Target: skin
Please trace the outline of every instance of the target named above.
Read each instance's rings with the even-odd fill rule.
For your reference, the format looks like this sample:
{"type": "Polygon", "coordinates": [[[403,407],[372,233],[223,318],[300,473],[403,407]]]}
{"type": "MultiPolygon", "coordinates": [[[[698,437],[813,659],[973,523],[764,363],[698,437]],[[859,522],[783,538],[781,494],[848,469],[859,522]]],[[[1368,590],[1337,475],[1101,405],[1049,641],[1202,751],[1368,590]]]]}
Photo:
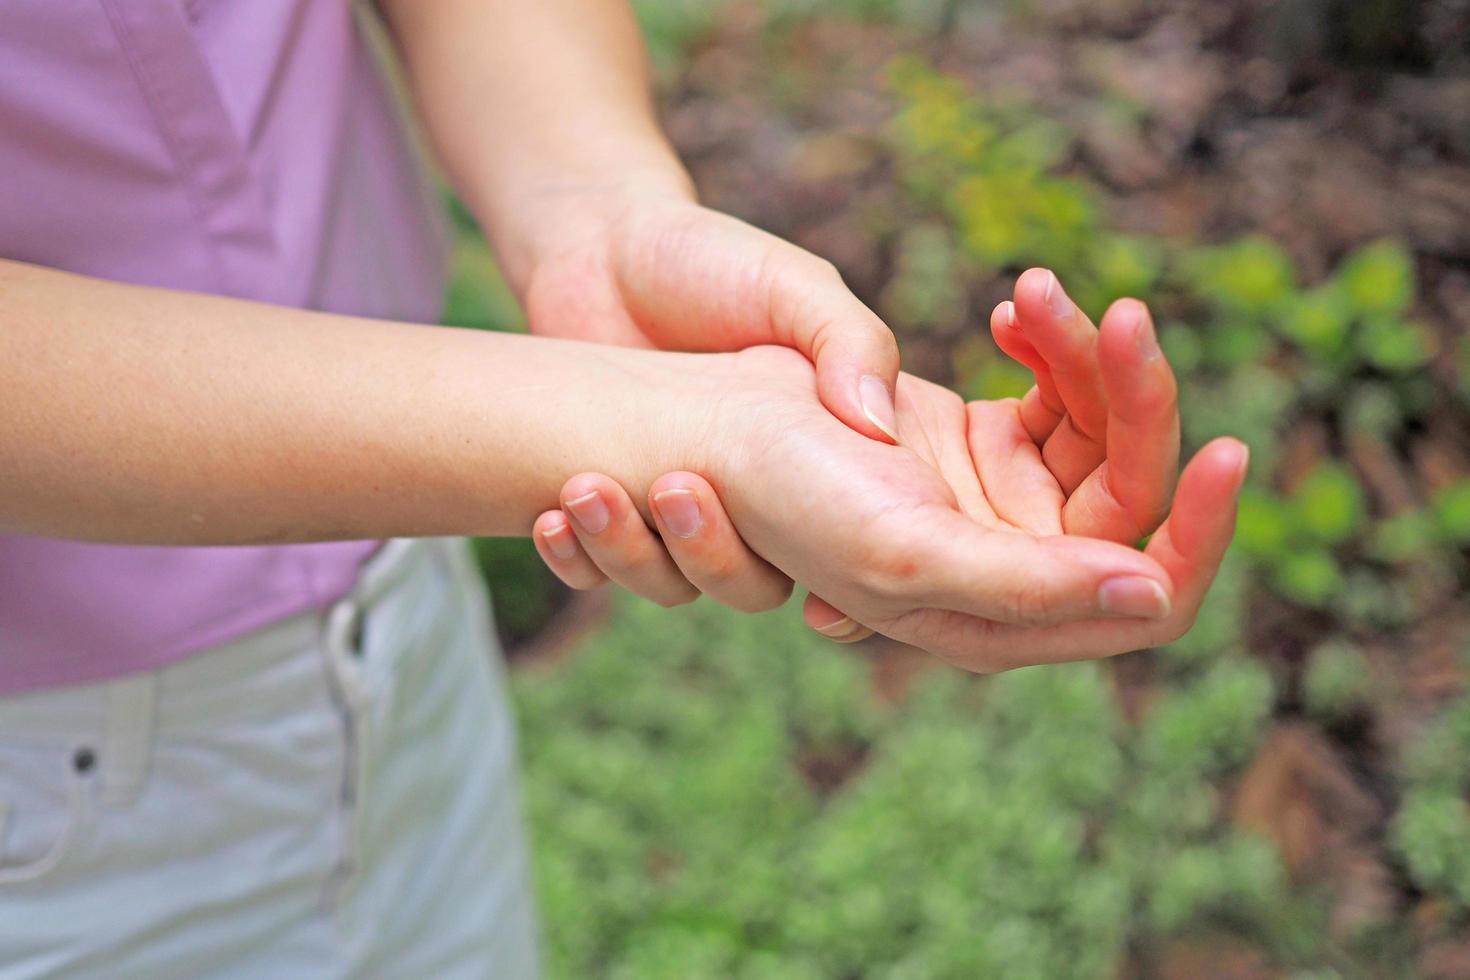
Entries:
{"type": "MultiPolygon", "coordinates": [[[[956,395],[903,375],[897,388],[901,442],[946,474],[964,512],[985,525],[1043,537],[1060,534],[1131,543],[1158,529],[1168,508],[1178,459],[1178,419],[1175,381],[1157,345],[1146,307],[1134,300],[1118,301],[1095,329],[1046,270],[1033,270],[1019,278],[1014,300],[1001,304],[992,315],[992,331],[1002,347],[1034,370],[1038,384],[1022,399],[960,404],[956,395]]],[[[562,491],[563,507],[537,518],[537,545],[549,565],[574,587],[590,588],[609,578],[664,603],[687,601],[703,591],[740,609],[770,608],[785,599],[787,584],[779,572],[759,560],[738,536],[712,486],[689,473],[661,479],[650,502],[657,516],[659,493],[682,492],[698,501],[701,519],[695,532],[674,533],[661,518],[652,532],[639,521],[616,522],[590,535],[567,503],[597,491],[619,512],[631,512],[631,502],[622,488],[597,474],[581,474],[562,491]]],[[[1204,573],[1224,538],[1199,528],[1215,523],[1204,500],[1230,511],[1246,459],[1244,447],[1226,439],[1205,447],[1181,484],[1191,491],[1150,545],[1149,554],[1159,557],[1177,583],[1186,581],[1187,607],[1173,609],[1147,642],[1162,642],[1189,625],[1212,571],[1204,573]]],[[[1047,649],[1096,650],[1104,634],[1042,628],[1021,636],[1001,631],[990,641],[971,623],[972,653],[954,658],[964,666],[990,670],[999,665],[986,650],[1047,649]]],[[[808,624],[843,643],[869,636],[871,628],[813,594],[805,603],[808,624]]],[[[1133,640],[1110,636],[1112,653],[1146,644],[1142,631],[1133,640]]]]}
{"type": "MultiPolygon", "coordinates": [[[[533,333],[639,347],[719,351],[776,343],[802,352],[815,364],[819,402],[854,431],[890,443],[898,425],[890,395],[899,369],[896,346],[888,329],[846,289],[831,264],[695,202],[690,182],[656,125],[637,26],[622,0],[548,0],[534,5],[498,0],[383,0],[431,134],[455,184],[486,227],[511,282],[524,302],[533,333]],[[514,153],[503,152],[506,133],[516,133],[514,153]]],[[[558,507],[538,524],[537,546],[562,576],[579,587],[613,578],[664,603],[686,601],[703,590],[740,609],[765,609],[789,594],[789,575],[747,546],[719,501],[714,473],[666,473],[651,498],[634,506],[610,474],[584,473],[565,488],[562,498],[606,511],[602,545],[558,507]],[[700,531],[683,538],[665,522],[659,496],[670,507],[698,511],[700,531]],[[641,511],[671,545],[653,548],[641,511]]],[[[1101,433],[1087,427],[1052,440],[1045,452],[1090,474],[1098,467],[1079,460],[1101,433]]],[[[1153,505],[1123,486],[1139,526],[1157,526],[1172,487],[1173,472],[1151,479],[1153,505]]],[[[1111,506],[1103,487],[1083,492],[1069,510],[1070,530],[1116,520],[1115,515],[1077,516],[1093,505],[1111,506]]],[[[810,599],[807,612],[831,630],[852,626],[822,620],[836,611],[810,599]]],[[[1013,553],[1005,561],[1022,578],[1042,572],[1013,553]]],[[[1114,458],[1128,455],[1127,440],[1115,440],[1114,458]]],[[[1069,476],[1059,486],[1065,494],[1076,489],[1069,476]]],[[[1033,404],[1022,413],[1033,421],[1039,414],[1033,404]]]]}
{"type": "Polygon", "coordinates": [[[640,31],[625,0],[379,0],[400,48],[430,136],[455,186],[485,228],[508,280],[521,299],[534,334],[637,347],[718,352],[774,343],[801,351],[816,365],[820,401],[854,431],[891,443],[894,421],[892,390],[899,368],[898,348],[888,327],[847,290],[830,262],[696,202],[691,181],[657,125],[640,31]]]}
{"type": "Polygon", "coordinates": [[[0,530],[147,545],[265,543],[405,535],[526,533],[572,474],[597,471],[645,502],[670,473],[700,473],[755,560],[809,587],[858,622],[979,669],[1110,652],[1184,627],[1227,542],[1244,451],[1230,445],[1208,448],[1185,475],[1172,519],[1154,540],[1175,545],[1147,555],[1098,538],[1036,534],[990,523],[973,498],[979,470],[953,458],[893,445],[893,435],[938,447],[955,444],[939,423],[964,413],[922,411],[938,394],[907,397],[908,438],[890,398],[898,366],[891,334],[843,286],[830,264],[693,202],[688,182],[653,122],[637,34],[625,4],[608,0],[547,0],[543,3],[384,0],[418,100],[447,170],[488,231],[540,337],[526,338],[358,319],[94,280],[0,260],[0,530]],[[1106,584],[1123,578],[1165,598],[1149,609],[1108,607],[1106,584]],[[647,347],[751,348],[735,354],[670,354],[647,347]],[[1036,626],[1084,623],[1073,634],[1037,632],[1036,626]],[[547,337],[577,337],[626,345],[576,343],[547,337]]]}
{"type": "MultiPolygon", "coordinates": [[[[1122,578],[1153,581],[1176,610],[1151,609],[1166,630],[1180,627],[1228,541],[1242,459],[1230,446],[1209,456],[1195,495],[1209,504],[1187,531],[1205,543],[1182,565],[1095,538],[1022,533],[993,525],[976,503],[976,472],[959,457],[873,441],[838,421],[821,403],[811,362],[789,348],[759,347],[735,354],[683,354],[350,318],[188,293],[126,286],[0,261],[0,530],[148,544],[235,544],[405,535],[526,533],[569,477],[590,465],[645,500],[661,473],[704,473],[746,543],[781,573],[807,586],[863,625],[983,669],[977,646],[1004,622],[1018,627],[1072,622],[1139,610],[1106,610],[1104,583],[1122,578]]],[[[907,446],[954,444],[923,406],[947,396],[951,422],[964,418],[953,395],[920,386],[904,416],[914,419],[907,446]]],[[[1094,652],[1073,638],[1069,648],[1011,645],[1043,660],[1094,652]]]]}

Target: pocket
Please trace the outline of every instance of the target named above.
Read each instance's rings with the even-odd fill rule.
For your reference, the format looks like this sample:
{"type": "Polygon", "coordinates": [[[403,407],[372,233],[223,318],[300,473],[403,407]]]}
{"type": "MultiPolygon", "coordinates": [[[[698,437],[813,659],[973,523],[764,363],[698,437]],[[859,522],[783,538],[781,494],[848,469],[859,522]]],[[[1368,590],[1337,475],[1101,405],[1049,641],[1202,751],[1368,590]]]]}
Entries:
{"type": "Polygon", "coordinates": [[[0,746],[0,887],[39,881],[60,867],[89,831],[93,821],[93,805],[96,758],[91,749],[79,749],[68,758],[48,745],[47,750],[0,746]]]}
{"type": "Polygon", "coordinates": [[[361,858],[359,813],[368,775],[368,743],[373,696],[364,656],[366,624],[364,610],[351,596],[335,604],[328,612],[321,648],[326,664],[330,692],[338,717],[341,735],[341,763],[335,815],[337,845],[334,863],[328,880],[326,898],[328,905],[340,904],[359,869],[361,858]]]}

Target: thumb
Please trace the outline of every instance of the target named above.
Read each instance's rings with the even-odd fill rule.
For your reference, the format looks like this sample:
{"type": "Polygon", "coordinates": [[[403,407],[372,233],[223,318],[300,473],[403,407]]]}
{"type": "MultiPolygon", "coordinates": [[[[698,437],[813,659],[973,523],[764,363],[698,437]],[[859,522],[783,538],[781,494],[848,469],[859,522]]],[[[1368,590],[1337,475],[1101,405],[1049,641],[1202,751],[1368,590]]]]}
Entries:
{"type": "Polygon", "coordinates": [[[899,369],[899,353],[896,338],[884,322],[847,289],[835,267],[825,262],[793,264],[788,274],[774,279],[771,309],[776,336],[805,355],[815,364],[819,399],[832,414],[858,433],[885,442],[898,442],[894,392],[899,369]]]}

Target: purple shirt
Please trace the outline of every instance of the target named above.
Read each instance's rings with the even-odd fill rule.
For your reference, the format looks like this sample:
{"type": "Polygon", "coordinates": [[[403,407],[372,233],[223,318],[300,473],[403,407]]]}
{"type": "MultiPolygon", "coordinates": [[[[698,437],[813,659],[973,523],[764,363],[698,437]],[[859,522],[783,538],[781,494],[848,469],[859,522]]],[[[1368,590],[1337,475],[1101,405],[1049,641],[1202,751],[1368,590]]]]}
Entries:
{"type": "MultiPolygon", "coordinates": [[[[349,0],[26,0],[0,5],[0,256],[114,280],[220,294],[294,306],[405,320],[432,321],[440,310],[447,248],[437,197],[420,172],[349,0]]],[[[158,667],[291,614],[327,604],[345,592],[376,542],[209,548],[125,547],[0,535],[0,693],[90,681],[158,667]]]]}

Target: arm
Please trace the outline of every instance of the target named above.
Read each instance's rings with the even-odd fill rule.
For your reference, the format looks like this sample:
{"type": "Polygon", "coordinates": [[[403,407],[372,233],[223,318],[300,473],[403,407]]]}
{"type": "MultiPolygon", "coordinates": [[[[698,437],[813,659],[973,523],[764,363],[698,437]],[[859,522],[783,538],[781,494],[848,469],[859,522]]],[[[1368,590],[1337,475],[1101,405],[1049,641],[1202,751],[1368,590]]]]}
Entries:
{"type": "Polygon", "coordinates": [[[615,207],[624,191],[688,202],[694,199],[693,186],[656,122],[642,40],[630,7],[620,0],[381,0],[380,5],[401,48],[424,119],[449,176],[487,231],[509,281],[523,294],[538,262],[602,216],[581,213],[585,207],[615,207]]]}
{"type": "Polygon", "coordinates": [[[653,112],[641,39],[626,0],[379,0],[402,51],[428,129],[454,184],[486,229],[509,279],[524,302],[532,332],[617,344],[703,351],[731,351],[768,343],[795,348],[816,364],[820,400],[841,421],[870,438],[892,442],[895,425],[892,390],[898,371],[898,350],[889,328],[848,291],[830,263],[785,241],[695,203],[690,180],[659,130],[653,112]]]}
{"type": "Polygon", "coordinates": [[[644,487],[662,470],[688,464],[697,411],[667,412],[682,399],[674,363],[697,357],[319,314],[203,295],[133,287],[0,260],[0,531],[155,544],[249,543],[453,533],[525,534],[538,513],[555,504],[561,482],[591,462],[644,487]]]}
{"type": "Polygon", "coordinates": [[[769,347],[728,355],[681,355],[363,320],[102,282],[0,261],[0,527],[12,531],[158,544],[239,543],[407,534],[524,533],[570,473],[593,466],[645,498],[659,473],[686,468],[709,474],[740,531],[761,556],[861,624],[977,667],[1000,665],[995,649],[976,660],[977,646],[1002,638],[1005,656],[1053,659],[1141,646],[1186,625],[1227,544],[1244,463],[1243,446],[1211,447],[1185,475],[1172,519],[1145,554],[1112,542],[1068,536],[1034,536],[1003,528],[976,502],[974,470],[860,437],[820,405],[811,365],[792,351],[769,347]],[[1146,612],[1113,606],[1109,591],[1143,583],[1162,600],[1146,612]],[[1071,623],[1079,628],[1024,643],[1026,624],[1071,623]],[[1095,645],[1079,621],[1116,620],[1095,645]]]}

